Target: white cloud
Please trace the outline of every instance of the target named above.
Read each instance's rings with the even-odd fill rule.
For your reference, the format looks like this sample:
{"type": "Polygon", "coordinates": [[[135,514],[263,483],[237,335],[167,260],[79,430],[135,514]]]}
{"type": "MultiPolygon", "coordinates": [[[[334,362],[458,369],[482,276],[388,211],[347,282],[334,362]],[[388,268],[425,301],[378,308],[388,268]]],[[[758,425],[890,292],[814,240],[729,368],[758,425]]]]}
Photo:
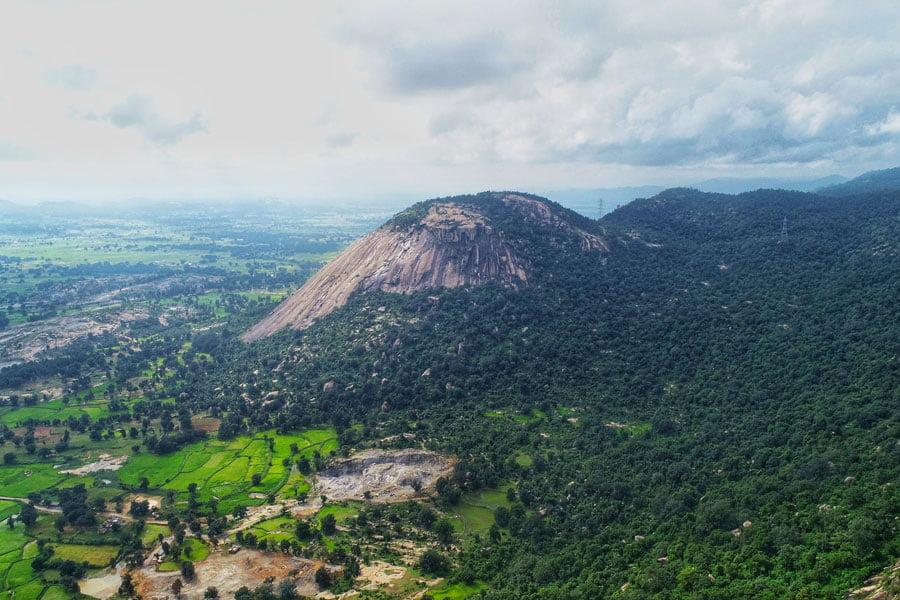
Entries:
{"type": "Polygon", "coordinates": [[[72,64],[48,70],[46,77],[49,83],[76,91],[86,91],[92,89],[97,83],[99,78],[98,74],[95,70],[83,65],[72,64]]]}
{"type": "Polygon", "coordinates": [[[138,131],[148,142],[165,145],[176,144],[191,134],[207,131],[207,126],[202,114],[198,111],[181,120],[169,119],[160,115],[156,110],[151,100],[139,95],[133,95],[113,107],[102,117],[118,128],[132,128],[138,131]]]}
{"type": "Polygon", "coordinates": [[[8,142],[0,147],[0,196],[240,195],[339,196],[407,191],[425,195],[492,188],[537,188],[689,181],[699,176],[855,172],[900,163],[900,3],[871,1],[864,8],[836,0],[695,0],[580,3],[564,1],[301,3],[284,0],[249,5],[215,0],[49,3],[9,0],[0,23],[0,133],[8,142]]]}
{"type": "Polygon", "coordinates": [[[900,134],[900,112],[896,111],[892,108],[886,118],[882,121],[873,125],[866,126],[867,132],[871,135],[877,135],[881,134],[896,135],[900,134]]]}

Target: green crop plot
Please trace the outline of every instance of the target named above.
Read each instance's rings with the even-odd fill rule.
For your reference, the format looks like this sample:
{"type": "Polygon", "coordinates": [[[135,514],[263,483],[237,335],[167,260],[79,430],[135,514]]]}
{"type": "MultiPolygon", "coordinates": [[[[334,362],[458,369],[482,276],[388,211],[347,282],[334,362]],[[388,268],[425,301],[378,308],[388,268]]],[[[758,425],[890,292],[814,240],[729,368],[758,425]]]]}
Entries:
{"type": "Polygon", "coordinates": [[[109,565],[111,560],[115,559],[118,553],[118,547],[109,545],[60,544],[53,545],[54,552],[54,556],[66,560],[71,560],[77,562],[87,562],[94,567],[103,567],[109,565]]]}
{"type": "Polygon", "coordinates": [[[238,505],[258,504],[262,498],[253,498],[249,494],[276,494],[288,482],[291,471],[282,463],[286,459],[290,462],[304,456],[310,457],[316,452],[326,455],[339,447],[334,429],[321,429],[295,434],[280,435],[271,430],[250,436],[242,436],[230,441],[208,440],[190,445],[176,452],[162,456],[143,454],[132,456],[118,474],[119,480],[128,485],[137,486],[144,476],[149,480],[149,487],[157,489],[170,489],[183,494],[187,492],[191,484],[196,484],[198,498],[202,500],[219,499],[221,507],[225,512],[238,505]],[[252,486],[253,475],[260,475],[260,485],[252,486]],[[297,453],[292,455],[291,444],[297,445],[297,453]]]}
{"type": "Polygon", "coordinates": [[[320,525],[327,515],[331,515],[335,517],[335,521],[339,524],[341,524],[352,518],[355,518],[359,513],[359,507],[352,504],[329,504],[320,509],[316,516],[317,521],[320,525]]]}
{"type": "Polygon", "coordinates": [[[0,488],[5,496],[20,498],[32,492],[40,492],[54,487],[61,483],[67,476],[59,474],[51,465],[43,463],[4,465],[0,467],[0,488]]]}
{"type": "Polygon", "coordinates": [[[0,520],[6,520],[9,516],[14,515],[19,513],[21,506],[18,502],[5,500],[0,500],[0,520]]]}

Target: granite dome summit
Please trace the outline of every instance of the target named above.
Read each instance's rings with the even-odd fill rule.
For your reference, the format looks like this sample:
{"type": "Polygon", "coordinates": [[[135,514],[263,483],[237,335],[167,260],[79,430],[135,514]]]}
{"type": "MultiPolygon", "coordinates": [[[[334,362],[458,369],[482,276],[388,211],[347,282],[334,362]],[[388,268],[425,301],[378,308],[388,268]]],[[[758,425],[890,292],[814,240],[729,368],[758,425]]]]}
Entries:
{"type": "Polygon", "coordinates": [[[528,258],[523,232],[533,233],[568,244],[584,252],[606,252],[609,246],[590,220],[543,198],[527,194],[508,192],[487,192],[476,195],[436,199],[419,203],[400,213],[379,228],[355,242],[313,276],[270,314],[243,334],[242,339],[249,342],[268,336],[284,328],[303,329],[346,303],[353,294],[375,291],[408,294],[429,289],[452,288],[493,283],[515,288],[528,285],[532,265],[528,258]]]}

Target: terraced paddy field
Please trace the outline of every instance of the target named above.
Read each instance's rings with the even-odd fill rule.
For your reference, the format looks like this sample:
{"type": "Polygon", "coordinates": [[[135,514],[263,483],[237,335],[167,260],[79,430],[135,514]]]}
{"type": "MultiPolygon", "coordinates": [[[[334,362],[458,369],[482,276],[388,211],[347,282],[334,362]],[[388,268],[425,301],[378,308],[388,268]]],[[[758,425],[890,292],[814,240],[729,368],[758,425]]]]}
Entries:
{"type": "Polygon", "coordinates": [[[12,530],[5,526],[0,529],[0,600],[24,599],[31,600],[38,600],[44,592],[46,585],[40,580],[31,567],[31,562],[38,553],[37,544],[30,538],[26,536],[22,525],[16,525],[12,530]]]}
{"type": "Polygon", "coordinates": [[[209,440],[189,445],[176,452],[161,456],[146,454],[132,456],[117,474],[120,481],[126,485],[137,486],[145,476],[151,489],[173,490],[186,497],[190,484],[197,484],[197,498],[204,502],[217,497],[221,509],[229,512],[233,507],[260,504],[269,494],[278,494],[291,480],[299,488],[302,483],[308,491],[308,483],[292,465],[302,457],[310,458],[317,452],[325,456],[338,448],[336,432],[331,428],[309,430],[296,434],[278,434],[271,430],[250,436],[242,436],[229,441],[209,440]],[[259,485],[253,485],[254,474],[259,476],[259,485]]]}
{"type": "Polygon", "coordinates": [[[279,542],[286,539],[289,540],[295,539],[294,530],[297,521],[290,517],[277,517],[259,522],[248,530],[259,540],[266,540],[272,542],[279,542]]]}

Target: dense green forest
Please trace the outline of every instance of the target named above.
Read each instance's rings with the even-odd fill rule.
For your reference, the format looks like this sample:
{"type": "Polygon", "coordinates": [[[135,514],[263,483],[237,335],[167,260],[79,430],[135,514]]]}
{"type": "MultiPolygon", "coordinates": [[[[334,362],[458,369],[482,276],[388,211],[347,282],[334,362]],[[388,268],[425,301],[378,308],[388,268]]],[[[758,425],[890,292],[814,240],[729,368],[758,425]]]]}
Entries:
{"type": "Polygon", "coordinates": [[[214,369],[189,375],[182,384],[193,403],[222,413],[225,433],[273,425],[285,430],[331,421],[347,440],[361,421],[368,437],[412,431],[429,446],[461,457],[453,484],[463,491],[512,481],[518,494],[512,512],[502,517],[501,535],[466,545],[458,559],[457,576],[487,582],[484,598],[835,598],[900,557],[897,517],[900,500],[900,384],[900,194],[892,192],[843,199],[769,190],[727,197],[676,188],[618,209],[596,223],[554,205],[552,210],[612,243],[607,256],[578,252],[565,236],[546,235],[487,196],[457,198],[482,208],[529,260],[535,274],[523,290],[486,286],[407,296],[368,293],[302,333],[284,333],[247,347],[228,333],[211,336],[219,361],[214,369]],[[284,392],[270,410],[260,411],[240,397],[242,383],[256,396],[275,388],[284,392]]]}

